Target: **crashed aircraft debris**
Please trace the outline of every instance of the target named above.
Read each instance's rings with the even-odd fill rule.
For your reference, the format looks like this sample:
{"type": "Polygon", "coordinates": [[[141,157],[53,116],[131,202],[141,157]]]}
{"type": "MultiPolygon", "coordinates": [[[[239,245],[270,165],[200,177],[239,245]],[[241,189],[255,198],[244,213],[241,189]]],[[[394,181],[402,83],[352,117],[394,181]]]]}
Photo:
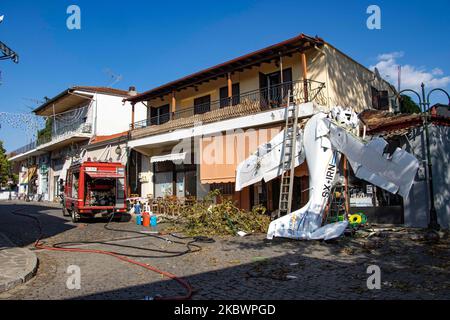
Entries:
{"type": "MultiPolygon", "coordinates": [[[[398,148],[390,157],[384,153],[387,143],[384,139],[376,138],[366,143],[352,133],[359,125],[357,115],[350,110],[335,106],[328,115],[322,112],[316,113],[307,123],[302,133],[300,129],[296,140],[298,152],[295,156],[295,167],[307,160],[311,192],[309,202],[302,208],[271,222],[266,238],[279,237],[314,240],[323,239],[327,240],[339,237],[345,230],[348,225],[348,221],[342,221],[322,226],[322,219],[335,178],[341,153],[346,156],[356,176],[392,193],[397,193],[405,198],[408,194],[419,166],[418,160],[412,155],[405,151],[398,148]]],[[[269,181],[282,174],[280,163],[283,155],[281,148],[284,130],[268,143],[260,146],[256,153],[237,166],[236,185],[236,190],[240,191],[244,187],[262,180],[269,181]]]]}

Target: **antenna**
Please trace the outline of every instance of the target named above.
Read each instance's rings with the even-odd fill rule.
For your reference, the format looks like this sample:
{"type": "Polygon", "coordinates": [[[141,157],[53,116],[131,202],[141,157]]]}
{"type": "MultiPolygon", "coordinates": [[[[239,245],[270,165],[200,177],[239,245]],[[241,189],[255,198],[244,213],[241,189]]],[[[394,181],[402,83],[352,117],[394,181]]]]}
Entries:
{"type": "Polygon", "coordinates": [[[104,72],[108,74],[108,75],[113,81],[107,85],[109,86],[107,87],[113,87],[116,83],[120,82],[123,78],[123,76],[122,75],[118,75],[114,73],[108,68],[107,70],[106,68],[104,72]]]}

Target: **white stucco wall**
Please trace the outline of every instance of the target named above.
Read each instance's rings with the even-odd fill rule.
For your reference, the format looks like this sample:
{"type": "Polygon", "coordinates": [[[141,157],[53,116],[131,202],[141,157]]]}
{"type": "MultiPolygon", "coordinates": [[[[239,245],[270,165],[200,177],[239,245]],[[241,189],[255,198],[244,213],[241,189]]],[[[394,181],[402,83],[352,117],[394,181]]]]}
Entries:
{"type": "Polygon", "coordinates": [[[143,173],[147,173],[148,175],[148,182],[142,182],[141,185],[141,190],[142,196],[146,196],[150,194],[153,195],[154,191],[153,178],[153,166],[150,162],[150,157],[143,155],[142,154],[141,161],[141,166],[142,170],[140,171],[143,173]]]}
{"type": "MultiPolygon", "coordinates": [[[[119,96],[96,93],[94,96],[92,104],[92,115],[94,127],[94,135],[99,136],[105,136],[127,131],[130,127],[132,115],[132,108],[130,102],[123,102],[124,96],[119,96]]],[[[147,108],[141,103],[135,104],[135,122],[146,119],[147,113],[147,108]]]]}

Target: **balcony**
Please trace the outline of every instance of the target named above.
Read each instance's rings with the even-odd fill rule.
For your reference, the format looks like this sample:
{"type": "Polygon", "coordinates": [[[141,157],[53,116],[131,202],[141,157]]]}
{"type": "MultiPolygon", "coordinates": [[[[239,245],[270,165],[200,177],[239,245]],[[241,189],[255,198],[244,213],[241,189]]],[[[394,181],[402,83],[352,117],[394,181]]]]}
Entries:
{"type": "Polygon", "coordinates": [[[23,154],[32,150],[36,148],[37,144],[37,142],[35,141],[32,142],[11,152],[12,156],[17,155],[23,154]]]}
{"type": "Polygon", "coordinates": [[[53,131],[51,136],[43,137],[37,140],[37,149],[43,149],[56,145],[61,145],[61,143],[70,142],[76,142],[74,140],[81,140],[90,138],[92,135],[92,124],[83,121],[79,121],[68,125],[57,128],[53,131]]]}
{"type": "Polygon", "coordinates": [[[83,136],[90,137],[92,133],[92,125],[81,121],[66,126],[60,127],[52,131],[52,136],[43,137],[37,140],[37,146],[40,146],[59,141],[67,139],[73,136],[83,136]]]}
{"type": "Polygon", "coordinates": [[[302,81],[285,82],[281,84],[267,88],[258,89],[235,96],[198,105],[187,108],[181,108],[175,112],[173,112],[154,117],[131,124],[131,139],[135,139],[171,131],[176,129],[192,127],[196,124],[203,124],[220,121],[256,113],[273,109],[285,107],[290,93],[289,100],[292,103],[298,104],[312,101],[322,105],[326,105],[326,98],[322,89],[326,87],[324,83],[311,80],[300,80],[302,81]]]}
{"type": "Polygon", "coordinates": [[[46,151],[50,151],[70,143],[88,139],[92,136],[92,126],[90,123],[86,123],[82,121],[79,121],[72,124],[60,127],[53,131],[51,136],[42,137],[12,152],[14,156],[10,158],[14,160],[19,160],[25,156],[30,156],[42,154],[46,151]]]}

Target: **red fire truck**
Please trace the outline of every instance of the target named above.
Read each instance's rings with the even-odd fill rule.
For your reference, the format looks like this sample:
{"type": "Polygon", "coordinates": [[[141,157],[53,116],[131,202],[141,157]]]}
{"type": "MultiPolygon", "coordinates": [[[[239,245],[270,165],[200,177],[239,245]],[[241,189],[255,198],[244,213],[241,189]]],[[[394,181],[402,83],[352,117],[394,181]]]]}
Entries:
{"type": "Polygon", "coordinates": [[[66,180],[64,184],[64,191],[62,201],[64,215],[71,216],[73,222],[78,222],[81,217],[93,217],[97,214],[109,215],[114,212],[121,214],[126,212],[126,184],[125,167],[121,163],[105,162],[89,162],[91,161],[72,165],[67,171],[66,180]]]}

